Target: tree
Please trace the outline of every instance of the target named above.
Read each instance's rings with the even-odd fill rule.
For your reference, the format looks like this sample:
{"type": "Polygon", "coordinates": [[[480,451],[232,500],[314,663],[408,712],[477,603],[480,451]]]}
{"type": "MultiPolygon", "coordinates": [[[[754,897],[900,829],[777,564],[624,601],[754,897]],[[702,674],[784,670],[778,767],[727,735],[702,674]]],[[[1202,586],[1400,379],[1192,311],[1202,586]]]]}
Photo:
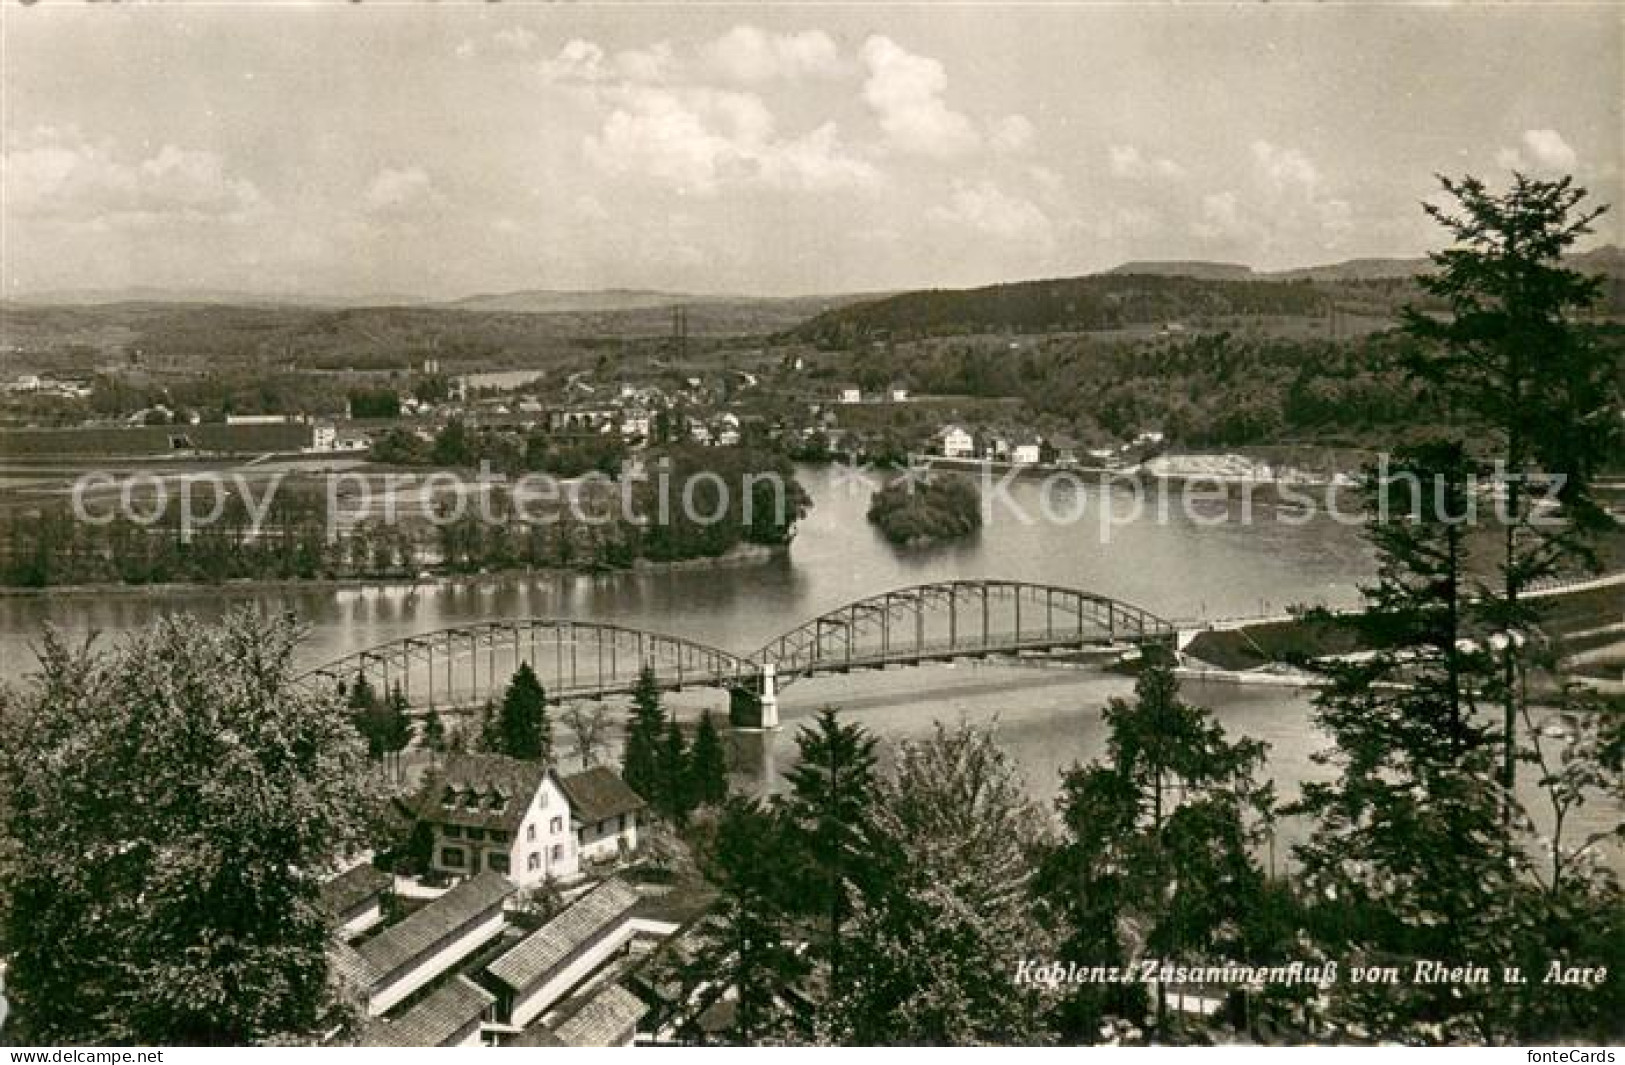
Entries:
{"type": "Polygon", "coordinates": [[[664,731],[665,716],[656,677],[652,665],[644,664],[633,694],[633,707],[626,727],[623,751],[622,777],[629,787],[656,807],[661,809],[660,794],[661,781],[659,747],[664,731]]]}
{"type": "Polygon", "coordinates": [[[553,746],[551,728],[546,709],[546,694],[529,662],[523,662],[513,675],[504,695],[497,722],[497,732],[500,738],[500,752],[511,757],[528,760],[550,760],[553,746]]]}
{"type": "Polygon", "coordinates": [[[37,678],[0,700],[0,855],[0,929],[9,959],[6,982],[16,1024],[40,1042],[83,1044],[240,1045],[275,1038],[303,1038],[326,1022],[328,925],[318,897],[323,871],[362,846],[380,797],[360,739],[347,724],[341,696],[297,683],[294,656],[301,631],[287,618],[240,610],[211,625],[184,615],[169,616],[110,649],[71,648],[53,631],[44,637],[37,678]]]}
{"type": "Polygon", "coordinates": [[[876,794],[875,827],[884,849],[897,855],[895,883],[859,911],[848,956],[851,989],[841,1011],[848,1040],[857,1044],[962,1045],[1007,1042],[1018,1035],[1027,1044],[1042,1040],[1041,1002],[1033,986],[1018,983],[1013,959],[1050,957],[1046,933],[1035,921],[1029,886],[1048,824],[1048,814],[1029,799],[1013,761],[998,746],[991,731],[962,723],[952,730],[938,723],[929,739],[900,744],[893,769],[882,777],[876,794]]]}
{"type": "Polygon", "coordinates": [[[447,731],[443,720],[435,708],[431,707],[426,715],[423,727],[423,744],[426,749],[437,754],[445,753],[448,748],[448,740],[447,731]]]}
{"type": "Polygon", "coordinates": [[[1515,173],[1510,190],[1497,195],[1474,177],[1440,179],[1454,206],[1423,205],[1455,241],[1454,247],[1429,255],[1438,270],[1417,278],[1423,291],[1445,303],[1448,314],[1438,317],[1410,307],[1404,314],[1406,332],[1421,342],[1406,356],[1405,367],[1414,377],[1472,420],[1493,449],[1502,491],[1498,586],[1486,591],[1480,611],[1501,637],[1499,689],[1502,707],[1500,782],[1510,811],[1517,767],[1523,645],[1539,615],[1525,595],[1531,583],[1572,564],[1594,562],[1588,536],[1613,522],[1591,496],[1592,477],[1619,441],[1617,348],[1602,344],[1577,315],[1597,301],[1603,281],[1563,266],[1562,257],[1607,208],[1582,206],[1588,194],[1568,177],[1547,182],[1515,173]],[[1536,508],[1531,482],[1538,476],[1561,478],[1562,521],[1536,508]]]}
{"type": "Polygon", "coordinates": [[[378,724],[376,729],[382,754],[386,757],[392,755],[396,758],[396,774],[400,773],[399,755],[411,743],[415,730],[410,717],[409,704],[399,684],[393,686],[380,711],[378,724]]]}
{"type": "Polygon", "coordinates": [[[823,709],[812,726],[803,726],[797,734],[798,762],[785,776],[790,790],[781,801],[786,859],[799,870],[801,911],[815,922],[819,932],[812,949],[827,971],[824,1022],[829,1023],[848,990],[843,954],[846,929],[861,899],[875,896],[884,889],[886,864],[879,856],[874,821],[876,782],[875,739],[860,726],[841,723],[834,708],[823,709]]]}
{"type": "Polygon", "coordinates": [[[588,703],[577,701],[567,705],[563,711],[565,723],[570,732],[573,751],[583,770],[597,764],[606,745],[605,736],[608,728],[607,712],[604,704],[598,700],[588,703]]]}
{"type": "MultiPolygon", "coordinates": [[[[1250,914],[1262,908],[1266,885],[1249,849],[1261,839],[1273,805],[1272,787],[1253,780],[1264,759],[1265,745],[1250,739],[1230,741],[1208,711],[1182,701],[1168,652],[1149,648],[1132,702],[1113,698],[1104,714],[1109,731],[1106,758],[1065,771],[1059,804],[1065,837],[1044,859],[1035,889],[1061,937],[1060,959],[1088,966],[1117,965],[1137,959],[1240,958],[1249,952],[1245,929],[1250,914]]],[[[1062,1003],[1057,1019],[1065,1038],[1094,1039],[1103,1016],[1116,1015],[1137,1022],[1154,1019],[1159,1039],[1170,1039],[1164,989],[1158,982],[1154,1018],[1144,1018],[1141,989],[1081,985],[1062,1003]]]]}
{"type": "Polygon", "coordinates": [[[665,813],[678,825],[685,824],[695,804],[692,795],[689,754],[682,731],[676,719],[668,719],[666,731],[658,750],[660,784],[657,792],[665,813]]]}
{"type": "Polygon", "coordinates": [[[727,755],[709,710],[701,715],[689,757],[693,801],[698,805],[717,806],[722,804],[729,793],[727,755]]]}
{"type": "Polygon", "coordinates": [[[784,861],[781,825],[775,814],[751,800],[733,797],[721,809],[714,846],[703,855],[707,879],[719,887],[719,903],[698,927],[699,944],[694,960],[678,972],[685,989],[684,1001],[695,1004],[695,1015],[732,992],[737,1003],[731,1040],[737,1045],[757,1045],[769,1039],[803,1038],[808,1028],[796,1005],[803,1000],[798,988],[810,968],[795,935],[787,902],[797,893],[796,870],[784,861]]]}
{"type": "Polygon", "coordinates": [[[477,750],[488,753],[505,753],[506,747],[495,704],[488,698],[481,706],[476,722],[475,741],[474,745],[477,750]]]}
{"type": "MultiPolygon", "coordinates": [[[[1499,735],[1484,725],[1477,700],[1496,682],[1496,662],[1469,618],[1465,539],[1475,467],[1459,444],[1430,443],[1399,451],[1389,471],[1371,471],[1366,480],[1367,535],[1377,552],[1377,580],[1364,590],[1369,609],[1339,622],[1356,629],[1371,653],[1356,660],[1322,664],[1330,682],[1316,699],[1316,722],[1335,744],[1315,759],[1336,769],[1334,780],[1306,782],[1293,812],[1313,817],[1312,836],[1296,849],[1315,937],[1325,954],[1353,962],[1427,960],[1459,965],[1508,954],[1492,935],[1511,893],[1514,870],[1506,858],[1510,845],[1496,763],[1499,735]]],[[[1350,984],[1332,989],[1327,1018],[1332,1025],[1379,1033],[1385,1038],[1443,1041],[1485,1038],[1489,1001],[1481,987],[1423,984],[1371,989],[1350,984]]]]}

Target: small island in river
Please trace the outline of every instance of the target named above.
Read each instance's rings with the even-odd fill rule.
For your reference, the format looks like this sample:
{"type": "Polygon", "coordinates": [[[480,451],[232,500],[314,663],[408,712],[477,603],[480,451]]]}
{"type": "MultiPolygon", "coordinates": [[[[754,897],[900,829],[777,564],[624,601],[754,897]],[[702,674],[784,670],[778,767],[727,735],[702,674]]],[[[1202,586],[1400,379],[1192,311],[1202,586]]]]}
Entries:
{"type": "Polygon", "coordinates": [[[980,529],[982,522],[980,490],[973,481],[964,477],[938,474],[926,479],[902,477],[877,491],[872,497],[867,516],[894,545],[921,545],[964,537],[980,529]]]}

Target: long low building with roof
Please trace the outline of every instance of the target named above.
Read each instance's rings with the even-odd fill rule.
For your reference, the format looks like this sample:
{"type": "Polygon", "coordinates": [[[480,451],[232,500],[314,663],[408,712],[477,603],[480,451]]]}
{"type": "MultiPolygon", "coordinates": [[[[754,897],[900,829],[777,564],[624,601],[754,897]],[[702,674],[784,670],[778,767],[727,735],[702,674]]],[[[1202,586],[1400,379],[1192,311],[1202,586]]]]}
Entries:
{"type": "Polygon", "coordinates": [[[361,990],[369,1016],[379,1017],[505,931],[503,904],[517,889],[502,873],[488,871],[463,882],[403,920],[352,947],[339,943],[334,949],[334,967],[348,975],[361,990]]]}
{"type": "Polygon", "coordinates": [[[486,972],[498,996],[497,1016],[518,1029],[526,1026],[558,1002],[627,945],[638,930],[636,912],[642,899],[638,891],[620,879],[606,880],[491,963],[486,972]]]}
{"type": "Polygon", "coordinates": [[[363,862],[325,881],[321,889],[321,905],[336,933],[342,938],[352,938],[376,926],[383,920],[382,898],[393,887],[393,877],[367,862],[363,862]]]}
{"type": "Polygon", "coordinates": [[[378,1021],[368,1026],[362,1039],[364,1045],[411,1047],[461,1047],[482,1045],[482,1027],[496,998],[466,976],[458,975],[438,987],[394,1018],[378,1021]]]}

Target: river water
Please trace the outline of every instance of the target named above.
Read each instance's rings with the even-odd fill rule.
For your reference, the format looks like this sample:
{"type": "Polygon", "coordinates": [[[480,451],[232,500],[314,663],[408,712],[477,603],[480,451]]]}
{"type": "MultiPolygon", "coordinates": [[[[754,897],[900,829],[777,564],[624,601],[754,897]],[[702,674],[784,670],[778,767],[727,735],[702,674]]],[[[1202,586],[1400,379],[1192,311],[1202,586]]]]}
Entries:
{"type": "Polygon", "coordinates": [[[212,616],[245,602],[293,612],[312,628],[302,658],[312,666],[395,638],[476,621],[537,616],[572,617],[668,632],[736,651],[750,652],[801,622],[845,603],[893,588],[951,578],[998,577],[1081,588],[1129,602],[1171,619],[1265,614],[1295,603],[1349,604],[1372,564],[1356,530],[1324,518],[1298,525],[1274,511],[1256,507],[1248,525],[1214,505],[1169,508],[1164,521],[1150,507],[1134,521],[1124,492],[1113,497],[1115,524],[1102,534],[1098,490],[1079,496],[1065,484],[1045,497],[1036,481],[1015,482],[993,511],[991,522],[970,540],[919,550],[895,550],[865,519],[869,491],[832,467],[803,467],[798,474],[815,503],[787,554],[750,565],[626,572],[601,576],[507,575],[453,582],[406,585],[211,588],[0,598],[0,675],[14,679],[32,664],[28,646],[46,622],[74,632],[119,633],[174,609],[212,616]],[[1081,521],[1049,521],[1042,516],[1046,497],[1050,514],[1068,518],[1082,507],[1081,521]]]}
{"type": "MultiPolygon", "coordinates": [[[[210,617],[240,603],[293,612],[311,628],[301,659],[309,667],[391,639],[471,622],[529,617],[570,617],[664,631],[746,654],[818,614],[887,589],[954,578],[995,577],[1076,587],[1118,598],[1174,620],[1275,613],[1292,604],[1350,605],[1373,563],[1356,529],[1323,516],[1309,520],[1259,507],[1244,522],[1238,508],[1212,504],[1147,510],[1128,522],[1132,501],[1120,495],[1111,501],[1118,523],[1102,533],[1099,489],[1078,497],[1028,481],[1013,483],[978,536],[922,551],[891,547],[865,520],[869,489],[831,466],[798,471],[814,502],[789,552],[764,562],[693,569],[635,571],[601,576],[505,575],[417,585],[227,588],[0,598],[0,677],[14,682],[32,668],[31,645],[46,622],[71,632],[115,635],[175,609],[210,617]],[[1083,515],[1076,522],[1043,519],[1046,498],[1051,516],[1083,515]]],[[[927,736],[934,721],[991,723],[1039,802],[1053,801],[1062,769],[1103,753],[1105,732],[1099,710],[1110,697],[1131,694],[1132,679],[1095,670],[963,662],[945,665],[807,678],[782,693],[782,730],[769,738],[738,737],[745,776],[771,788],[788,760],[796,729],[827,704],[841,707],[886,741],[927,736]]],[[[1270,744],[1268,769],[1283,799],[1295,798],[1301,782],[1325,776],[1310,756],[1327,744],[1312,724],[1309,693],[1296,689],[1186,682],[1185,697],[1212,709],[1231,736],[1248,735],[1270,744]]],[[[720,693],[692,690],[672,696],[671,705],[684,718],[725,704],[720,693]]],[[[1605,827],[1620,811],[1592,804],[1583,811],[1581,828],[1605,827]]],[[[1282,828],[1280,861],[1303,828],[1289,823],[1282,828]]]]}

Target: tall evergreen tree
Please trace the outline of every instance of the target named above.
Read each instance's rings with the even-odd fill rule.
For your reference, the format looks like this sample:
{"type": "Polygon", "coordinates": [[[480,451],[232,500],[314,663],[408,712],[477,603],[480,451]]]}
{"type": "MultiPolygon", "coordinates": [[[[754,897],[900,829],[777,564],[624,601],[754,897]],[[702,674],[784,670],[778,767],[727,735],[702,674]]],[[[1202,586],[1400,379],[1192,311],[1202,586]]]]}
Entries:
{"type": "Polygon", "coordinates": [[[689,755],[684,736],[676,718],[668,719],[666,731],[658,749],[660,787],[658,791],[664,812],[678,825],[685,824],[694,807],[693,791],[689,755]]]}
{"type": "Polygon", "coordinates": [[[876,782],[876,741],[862,726],[841,723],[834,708],[823,709],[812,726],[802,726],[797,735],[798,761],[785,776],[790,789],[779,805],[785,828],[786,858],[800,870],[802,908],[818,929],[813,954],[824,963],[827,975],[824,1024],[828,1023],[848,991],[843,949],[850,922],[860,900],[883,892],[889,870],[874,829],[876,782]]]}
{"type": "Polygon", "coordinates": [[[443,720],[435,708],[431,707],[426,715],[423,726],[423,744],[426,749],[438,755],[447,751],[448,741],[447,731],[443,720]]]}
{"type": "Polygon", "coordinates": [[[8,960],[5,993],[14,1006],[7,1031],[40,1043],[84,1045],[246,1045],[274,1039],[306,1041],[332,1023],[327,960],[329,929],[320,898],[321,871],[368,843],[368,825],[383,799],[360,740],[344,721],[342,698],[296,683],[295,659],[300,630],[284,617],[240,610],[211,625],[183,615],[169,616],[108,650],[68,648],[53,632],[45,635],[38,678],[0,700],[0,880],[0,935],[8,960]]]}
{"type": "MultiPolygon", "coordinates": [[[[1341,622],[1356,629],[1373,653],[1358,660],[1326,664],[1330,683],[1316,699],[1316,721],[1335,744],[1316,759],[1337,769],[1333,781],[1307,782],[1295,810],[1314,818],[1313,835],[1297,850],[1317,938],[1329,955],[1357,963],[1414,959],[1463,964],[1488,956],[1491,944],[1480,938],[1488,909],[1505,904],[1511,884],[1501,790],[1496,786],[1499,734],[1483,724],[1477,701],[1497,675],[1492,655],[1470,638],[1465,538],[1475,468],[1459,445],[1438,442],[1400,451],[1387,470],[1373,470],[1366,479],[1368,536],[1378,553],[1378,580],[1365,590],[1369,611],[1341,622]]],[[[1417,1038],[1444,1022],[1460,1026],[1447,1037],[1466,1037],[1482,1007],[1482,992],[1458,986],[1357,987],[1351,984],[1332,991],[1332,1023],[1379,1030],[1386,1038],[1417,1038]]]]}
{"type": "Polygon", "coordinates": [[[549,760],[552,755],[552,729],[546,706],[546,693],[529,662],[523,662],[513,675],[505,692],[498,717],[497,732],[500,739],[500,752],[511,757],[528,760],[549,760]]]}
{"type": "MultiPolygon", "coordinates": [[[[1250,913],[1261,906],[1267,888],[1250,850],[1261,838],[1273,806],[1273,788],[1253,780],[1266,755],[1262,742],[1228,739],[1209,711],[1182,701],[1169,654],[1151,649],[1136,684],[1134,701],[1113,699],[1104,714],[1109,731],[1106,758],[1066,771],[1059,803],[1065,838],[1045,859],[1035,888],[1061,934],[1060,958],[1086,966],[1115,965],[1138,959],[1241,958],[1249,951],[1244,929],[1250,913]]],[[[1137,988],[1082,986],[1063,1005],[1057,1020],[1066,1038],[1095,1039],[1102,1015],[1119,1015],[1140,1022],[1141,991],[1137,988]]],[[[1178,1035],[1169,1028],[1164,987],[1158,983],[1153,1017],[1160,1040],[1178,1035]]]]}
{"type": "Polygon", "coordinates": [[[1420,342],[1405,361],[1410,373],[1475,422],[1475,438],[1486,443],[1499,470],[1501,543],[1497,582],[1482,595],[1479,611],[1498,635],[1502,714],[1500,780],[1510,812],[1518,762],[1518,730],[1527,645],[1539,612],[1526,594],[1531,584],[1570,565],[1593,562],[1590,534],[1613,522],[1593,499],[1591,486],[1597,468],[1616,448],[1620,435],[1617,342],[1605,345],[1579,315],[1598,299],[1603,281],[1566,267],[1562,259],[1607,208],[1583,206],[1588,194],[1569,178],[1541,180],[1515,174],[1510,189],[1497,195],[1476,178],[1440,179],[1453,205],[1423,205],[1456,243],[1430,256],[1437,270],[1416,279],[1424,292],[1446,304],[1443,316],[1408,308],[1404,327],[1420,342]],[[1560,477],[1561,520],[1538,508],[1533,478],[1560,477]]]}
{"type": "Polygon", "coordinates": [[[382,754],[386,758],[394,757],[395,771],[398,776],[401,770],[400,755],[411,743],[415,730],[409,711],[409,704],[400,686],[395,684],[391,689],[381,708],[377,728],[378,739],[382,754]]]}
{"type": "Polygon", "coordinates": [[[693,800],[697,805],[719,806],[729,794],[727,753],[708,709],[701,716],[690,753],[690,776],[693,800]]]}
{"type": "Polygon", "coordinates": [[[664,808],[661,793],[660,747],[664,734],[665,715],[653,666],[645,664],[633,693],[633,704],[626,727],[623,750],[622,777],[629,787],[658,809],[664,808]]]}
{"type": "Polygon", "coordinates": [[[731,994],[735,1000],[735,1024],[728,1036],[737,1046],[805,1039],[811,1027],[796,1005],[805,1000],[801,988],[810,967],[791,916],[790,900],[798,894],[797,870],[784,860],[782,827],[776,814],[751,800],[736,797],[727,801],[720,813],[714,845],[702,855],[707,878],[719,888],[719,903],[698,927],[699,948],[693,961],[676,974],[685,985],[685,1000],[706,1007],[731,994]]]}
{"type": "Polygon", "coordinates": [[[481,706],[475,724],[474,748],[480,752],[491,753],[505,753],[506,749],[505,739],[501,729],[496,704],[488,698],[481,706]]]}

